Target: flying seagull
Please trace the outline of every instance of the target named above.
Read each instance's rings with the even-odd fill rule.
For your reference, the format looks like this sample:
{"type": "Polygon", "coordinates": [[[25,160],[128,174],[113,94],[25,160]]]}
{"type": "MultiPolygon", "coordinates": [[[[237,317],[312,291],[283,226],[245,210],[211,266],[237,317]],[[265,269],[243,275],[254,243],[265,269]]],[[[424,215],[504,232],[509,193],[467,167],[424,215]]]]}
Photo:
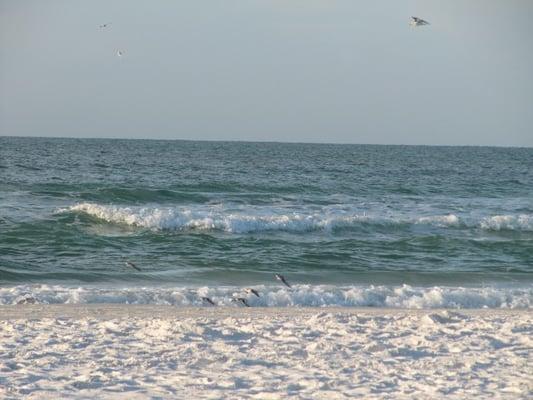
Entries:
{"type": "Polygon", "coordinates": [[[279,274],[275,274],[276,279],[280,280],[280,281],[288,287],[291,288],[291,286],[286,280],[284,276],[279,274]]]}
{"type": "Polygon", "coordinates": [[[213,306],[217,305],[208,297],[201,297],[202,300],[212,305],[213,306]]]}
{"type": "Polygon", "coordinates": [[[259,293],[254,289],[252,288],[246,288],[245,291],[246,293],[251,294],[249,293],[256,295],[254,296],[260,297],[259,293]]]}
{"type": "Polygon", "coordinates": [[[234,298],[231,300],[235,302],[239,302],[243,305],[247,307],[251,307],[250,306],[245,298],[240,297],[238,298],[234,298]]]}
{"type": "Polygon", "coordinates": [[[36,299],[31,296],[25,296],[24,298],[18,301],[17,302],[18,305],[23,304],[34,304],[36,303],[36,299]]]}
{"type": "Polygon", "coordinates": [[[413,26],[418,26],[429,25],[429,22],[426,21],[420,18],[413,16],[411,18],[410,25],[413,26]]]}
{"type": "Polygon", "coordinates": [[[111,25],[111,22],[107,22],[109,23],[102,24],[99,26],[101,29],[106,28],[111,25]]]}
{"type": "Polygon", "coordinates": [[[130,267],[140,272],[143,271],[138,267],[133,263],[134,262],[129,261],[125,261],[125,264],[130,267]]]}
{"type": "Polygon", "coordinates": [[[125,52],[121,50],[117,50],[116,54],[117,54],[118,57],[122,57],[125,53],[125,52]]]}

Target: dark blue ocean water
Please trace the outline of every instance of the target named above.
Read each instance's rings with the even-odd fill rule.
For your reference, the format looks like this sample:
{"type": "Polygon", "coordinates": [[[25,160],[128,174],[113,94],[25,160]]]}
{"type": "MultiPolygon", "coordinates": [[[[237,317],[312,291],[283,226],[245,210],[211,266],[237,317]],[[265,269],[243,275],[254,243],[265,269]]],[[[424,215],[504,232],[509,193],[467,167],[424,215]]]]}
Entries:
{"type": "Polygon", "coordinates": [[[260,305],[320,304],[410,306],[414,298],[424,306],[530,306],[533,302],[533,148],[393,146],[125,140],[5,138],[0,138],[0,302],[9,303],[29,294],[43,302],[86,301],[165,302],[173,304],[196,304],[198,290],[222,297],[238,292],[241,286],[255,286],[269,293],[260,305]],[[295,287],[285,291],[272,276],[282,272],[295,287]],[[141,272],[125,265],[126,259],[137,264],[141,272]]]}

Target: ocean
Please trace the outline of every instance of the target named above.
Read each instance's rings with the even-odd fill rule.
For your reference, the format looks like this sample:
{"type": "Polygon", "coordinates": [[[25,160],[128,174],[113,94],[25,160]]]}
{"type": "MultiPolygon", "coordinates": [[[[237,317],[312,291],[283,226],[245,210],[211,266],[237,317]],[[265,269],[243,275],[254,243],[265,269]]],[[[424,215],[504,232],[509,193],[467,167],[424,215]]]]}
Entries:
{"type": "Polygon", "coordinates": [[[251,306],[363,306],[416,308],[531,308],[533,304],[533,148],[399,146],[88,139],[60,139],[0,137],[0,304],[35,303],[119,303],[212,306],[201,299],[209,296],[216,304],[230,305],[232,297],[246,297],[251,306]],[[274,273],[283,274],[292,287],[288,288],[274,278],[274,273]],[[260,297],[242,292],[247,286],[258,290],[260,297]],[[134,263],[139,270],[127,266],[126,261],[134,263]]]}

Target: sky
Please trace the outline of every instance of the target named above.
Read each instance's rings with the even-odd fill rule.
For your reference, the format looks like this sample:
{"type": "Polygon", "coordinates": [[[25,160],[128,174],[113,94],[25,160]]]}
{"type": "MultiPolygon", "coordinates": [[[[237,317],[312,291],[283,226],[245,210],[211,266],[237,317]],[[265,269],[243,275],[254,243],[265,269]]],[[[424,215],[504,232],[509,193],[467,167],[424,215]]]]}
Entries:
{"type": "Polygon", "coordinates": [[[189,1],[83,0],[0,0],[0,136],[94,137],[395,144],[533,146],[533,0],[363,0],[223,0],[189,1]],[[427,19],[431,25],[415,28],[408,25],[412,15],[427,19]],[[111,22],[107,29],[98,26],[111,22]]]}

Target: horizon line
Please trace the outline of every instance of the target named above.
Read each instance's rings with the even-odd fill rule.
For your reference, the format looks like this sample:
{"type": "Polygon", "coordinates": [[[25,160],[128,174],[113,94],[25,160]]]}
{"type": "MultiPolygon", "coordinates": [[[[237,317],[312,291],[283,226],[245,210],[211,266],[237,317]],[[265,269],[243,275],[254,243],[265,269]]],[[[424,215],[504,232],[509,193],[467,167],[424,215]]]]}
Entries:
{"type": "Polygon", "coordinates": [[[126,140],[133,141],[137,140],[144,141],[171,141],[194,142],[232,143],[260,143],[283,144],[327,145],[335,145],[386,146],[438,147],[482,147],[505,148],[519,148],[532,149],[533,145],[520,145],[468,144],[426,144],[378,143],[333,142],[290,141],[268,140],[254,140],[232,139],[193,139],[171,138],[133,138],[111,137],[83,137],[57,136],[9,135],[0,135],[0,138],[17,138],[40,139],[63,139],[86,140],[126,140]]]}

